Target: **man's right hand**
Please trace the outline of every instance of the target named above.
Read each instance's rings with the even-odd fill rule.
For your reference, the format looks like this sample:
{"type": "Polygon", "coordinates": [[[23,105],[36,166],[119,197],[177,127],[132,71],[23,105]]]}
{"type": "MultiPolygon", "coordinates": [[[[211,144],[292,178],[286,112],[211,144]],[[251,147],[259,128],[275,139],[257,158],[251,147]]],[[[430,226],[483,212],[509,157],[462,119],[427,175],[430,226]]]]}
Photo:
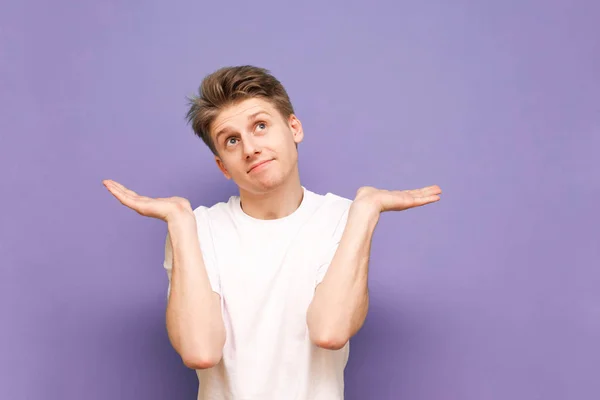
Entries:
{"type": "Polygon", "coordinates": [[[193,211],[190,203],[187,199],[180,197],[158,198],[153,198],[142,196],[118,183],[112,180],[103,180],[103,184],[109,191],[115,197],[124,205],[132,209],[141,215],[154,218],[160,219],[166,222],[171,221],[184,215],[193,215],[193,211]]]}

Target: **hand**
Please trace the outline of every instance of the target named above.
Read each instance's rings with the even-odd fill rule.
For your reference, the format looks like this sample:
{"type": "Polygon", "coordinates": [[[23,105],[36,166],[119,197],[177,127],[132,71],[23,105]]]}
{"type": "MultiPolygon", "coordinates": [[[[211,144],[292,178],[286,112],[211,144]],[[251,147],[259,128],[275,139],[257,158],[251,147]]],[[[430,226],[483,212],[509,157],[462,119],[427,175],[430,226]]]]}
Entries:
{"type": "Polygon", "coordinates": [[[368,205],[375,208],[377,212],[394,211],[400,211],[429,204],[440,200],[441,189],[436,185],[432,185],[421,189],[409,190],[396,190],[390,191],[366,186],[359,189],[355,198],[354,202],[368,205]]]}
{"type": "Polygon", "coordinates": [[[103,180],[104,186],[124,205],[132,209],[141,215],[159,219],[168,222],[174,218],[186,213],[193,215],[193,211],[189,201],[181,197],[157,198],[152,198],[139,195],[135,192],[112,180],[103,180]]]}

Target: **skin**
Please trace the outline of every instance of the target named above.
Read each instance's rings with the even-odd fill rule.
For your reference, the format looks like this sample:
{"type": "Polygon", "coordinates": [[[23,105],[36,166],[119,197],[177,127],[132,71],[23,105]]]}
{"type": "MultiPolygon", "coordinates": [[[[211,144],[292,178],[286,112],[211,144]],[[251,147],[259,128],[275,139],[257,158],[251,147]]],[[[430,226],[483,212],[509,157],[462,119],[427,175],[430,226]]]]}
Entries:
{"type": "MultiPolygon", "coordinates": [[[[292,213],[302,201],[303,192],[299,178],[297,145],[304,137],[302,125],[295,115],[285,118],[266,100],[255,98],[236,103],[220,112],[210,129],[217,151],[215,158],[216,165],[227,179],[232,179],[239,188],[242,207],[247,214],[258,219],[280,218],[292,213]]],[[[211,291],[197,238],[194,213],[188,200],[180,197],[152,198],[140,195],[112,180],[104,180],[103,184],[121,203],[144,216],[166,221],[174,253],[171,293],[167,309],[167,328],[171,342],[187,366],[194,369],[209,368],[220,362],[225,338],[219,295],[211,291]]],[[[381,214],[388,211],[402,211],[440,201],[441,189],[436,185],[413,190],[386,190],[367,186],[359,188],[350,209],[347,224],[339,247],[323,280],[316,288],[315,294],[306,314],[306,320],[311,340],[316,346],[332,350],[341,349],[364,324],[369,304],[368,285],[368,264],[372,237],[381,214]]]]}
{"type": "Polygon", "coordinates": [[[268,102],[259,98],[247,100],[224,110],[220,113],[211,126],[211,135],[218,153],[215,157],[216,164],[226,178],[234,181],[239,188],[242,207],[247,214],[259,219],[269,219],[280,218],[290,214],[297,208],[302,199],[302,189],[298,169],[298,152],[296,146],[303,140],[304,134],[300,120],[294,114],[285,120],[275,107],[268,102]],[[251,168],[263,162],[267,162],[253,169],[251,168]]]}

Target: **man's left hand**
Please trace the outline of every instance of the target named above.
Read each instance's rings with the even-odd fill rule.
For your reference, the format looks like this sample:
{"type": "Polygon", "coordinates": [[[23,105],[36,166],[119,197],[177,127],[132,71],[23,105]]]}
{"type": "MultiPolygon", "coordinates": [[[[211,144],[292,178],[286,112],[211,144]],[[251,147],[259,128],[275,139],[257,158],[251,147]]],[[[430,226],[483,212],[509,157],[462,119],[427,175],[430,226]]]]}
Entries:
{"type": "Polygon", "coordinates": [[[387,190],[374,188],[369,186],[361,187],[357,192],[354,203],[367,205],[369,207],[373,207],[377,212],[394,211],[401,211],[412,208],[421,206],[439,201],[442,192],[439,186],[434,185],[419,189],[409,190],[387,190]]]}

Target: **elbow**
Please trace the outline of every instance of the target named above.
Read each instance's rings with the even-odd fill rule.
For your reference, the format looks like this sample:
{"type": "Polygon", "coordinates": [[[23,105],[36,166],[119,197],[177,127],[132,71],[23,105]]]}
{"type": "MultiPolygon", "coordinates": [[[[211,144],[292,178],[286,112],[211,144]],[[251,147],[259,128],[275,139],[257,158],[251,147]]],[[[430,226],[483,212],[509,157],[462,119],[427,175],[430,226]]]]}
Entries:
{"type": "Polygon", "coordinates": [[[345,340],[333,339],[329,340],[325,339],[327,340],[318,340],[314,342],[316,346],[327,350],[339,350],[343,348],[349,340],[345,340]]]}
{"type": "Polygon", "coordinates": [[[351,337],[347,324],[341,323],[332,323],[331,319],[327,324],[315,322],[314,316],[311,320],[310,313],[307,319],[307,324],[310,341],[316,346],[323,349],[332,350],[340,350],[347,344],[351,337]]]}
{"type": "Polygon", "coordinates": [[[349,340],[350,339],[347,335],[335,334],[328,335],[324,334],[318,335],[311,335],[311,341],[318,347],[329,350],[339,350],[345,347],[349,340]]]}
{"type": "Polygon", "coordinates": [[[194,354],[196,353],[182,355],[182,359],[185,366],[191,369],[200,370],[212,368],[219,364],[222,358],[222,353],[216,353],[211,354],[204,353],[202,354],[194,354]]]}

